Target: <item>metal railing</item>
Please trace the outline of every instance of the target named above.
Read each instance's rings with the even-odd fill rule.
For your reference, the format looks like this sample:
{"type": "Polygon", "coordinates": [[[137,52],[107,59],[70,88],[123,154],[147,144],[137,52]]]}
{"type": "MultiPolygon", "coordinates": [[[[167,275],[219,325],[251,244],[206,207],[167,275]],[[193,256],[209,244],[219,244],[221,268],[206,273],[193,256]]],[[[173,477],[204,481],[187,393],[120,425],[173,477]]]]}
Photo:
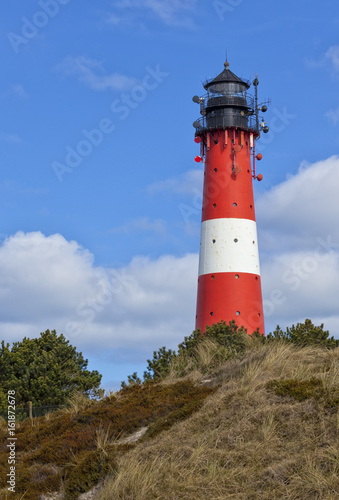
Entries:
{"type": "Polygon", "coordinates": [[[241,116],[234,115],[230,117],[229,115],[223,115],[214,117],[208,116],[208,123],[205,116],[198,119],[195,123],[199,123],[199,126],[195,127],[198,135],[203,132],[207,130],[213,130],[220,129],[224,130],[228,128],[238,128],[255,132],[259,132],[256,122],[256,116],[254,115],[245,117],[241,116]]]}
{"type": "Polygon", "coordinates": [[[224,129],[231,128],[239,128],[259,133],[258,122],[255,110],[255,100],[253,96],[245,91],[243,92],[209,92],[200,98],[200,114],[203,116],[194,122],[200,125],[196,127],[196,133],[198,134],[206,130],[224,129]]]}
{"type": "Polygon", "coordinates": [[[204,108],[208,107],[208,104],[211,99],[214,101],[219,98],[221,102],[225,100],[231,104],[232,100],[235,105],[241,101],[246,100],[248,107],[254,109],[255,104],[255,100],[253,95],[246,92],[218,92],[209,92],[200,97],[200,113],[204,108]]]}
{"type": "MultiPolygon", "coordinates": [[[[42,406],[36,407],[29,405],[27,407],[15,408],[15,421],[22,421],[28,418],[34,418],[43,416],[49,413],[57,411],[63,408],[69,407],[69,405],[49,406],[42,406]]],[[[0,417],[7,421],[8,415],[8,411],[7,407],[0,407],[0,417]]]]}

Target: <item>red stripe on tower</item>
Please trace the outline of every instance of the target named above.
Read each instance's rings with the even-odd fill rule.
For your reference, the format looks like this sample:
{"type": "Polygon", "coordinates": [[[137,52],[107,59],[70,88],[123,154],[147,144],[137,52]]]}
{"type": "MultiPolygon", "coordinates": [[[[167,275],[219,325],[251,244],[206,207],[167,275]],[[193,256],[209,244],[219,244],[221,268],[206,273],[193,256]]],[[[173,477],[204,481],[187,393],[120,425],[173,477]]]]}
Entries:
{"type": "Polygon", "coordinates": [[[264,334],[264,322],[257,235],[252,180],[255,175],[255,141],[260,135],[260,130],[269,131],[263,120],[259,127],[259,111],[266,111],[268,106],[262,105],[258,106],[257,93],[258,78],[254,79],[255,97],[248,95],[250,83],[241,79],[229,70],[229,65],[226,60],[224,71],[213,80],[203,85],[208,92],[204,97],[194,96],[193,101],[199,103],[202,118],[194,123],[196,135],[201,141],[201,156],[205,158],[205,164],[199,270],[196,321],[196,327],[204,332],[207,326],[218,322],[235,320],[239,326],[244,326],[250,334],[257,329],[264,334]]]}

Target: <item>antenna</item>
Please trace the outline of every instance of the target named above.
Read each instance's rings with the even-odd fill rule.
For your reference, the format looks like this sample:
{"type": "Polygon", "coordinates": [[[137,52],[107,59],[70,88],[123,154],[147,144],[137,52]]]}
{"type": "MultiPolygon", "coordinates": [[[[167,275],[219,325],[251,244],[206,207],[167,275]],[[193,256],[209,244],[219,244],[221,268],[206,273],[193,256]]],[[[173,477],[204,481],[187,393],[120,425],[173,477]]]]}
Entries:
{"type": "Polygon", "coordinates": [[[259,118],[258,99],[258,90],[257,88],[259,84],[258,76],[259,75],[255,74],[255,80],[254,78],[253,84],[255,88],[255,106],[256,124],[256,128],[258,132],[259,130],[259,118]]]}
{"type": "Polygon", "coordinates": [[[227,69],[229,68],[229,64],[228,59],[227,48],[226,51],[226,60],[224,64],[225,68],[227,69]]]}

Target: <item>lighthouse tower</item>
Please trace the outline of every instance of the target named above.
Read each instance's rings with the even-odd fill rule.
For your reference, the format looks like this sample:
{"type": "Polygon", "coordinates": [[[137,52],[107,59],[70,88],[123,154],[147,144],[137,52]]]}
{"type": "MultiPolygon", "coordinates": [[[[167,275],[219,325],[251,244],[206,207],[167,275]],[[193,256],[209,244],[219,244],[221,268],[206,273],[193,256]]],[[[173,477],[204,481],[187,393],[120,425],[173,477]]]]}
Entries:
{"type": "Polygon", "coordinates": [[[204,87],[207,93],[202,97],[194,96],[193,101],[199,104],[202,117],[193,124],[196,129],[195,142],[200,143],[200,155],[196,157],[196,162],[205,161],[200,252],[196,320],[196,327],[204,332],[207,326],[218,322],[235,320],[238,326],[245,326],[249,335],[258,328],[260,333],[264,334],[264,322],[257,235],[252,179],[262,180],[262,175],[255,175],[255,160],[261,160],[262,154],[255,154],[255,143],[261,132],[267,133],[269,129],[259,114],[267,110],[266,104],[258,104],[257,89],[259,82],[257,76],[253,82],[255,96],[249,95],[250,82],[243,80],[230,71],[227,60],[223,71],[214,79],[205,83],[204,87]]]}

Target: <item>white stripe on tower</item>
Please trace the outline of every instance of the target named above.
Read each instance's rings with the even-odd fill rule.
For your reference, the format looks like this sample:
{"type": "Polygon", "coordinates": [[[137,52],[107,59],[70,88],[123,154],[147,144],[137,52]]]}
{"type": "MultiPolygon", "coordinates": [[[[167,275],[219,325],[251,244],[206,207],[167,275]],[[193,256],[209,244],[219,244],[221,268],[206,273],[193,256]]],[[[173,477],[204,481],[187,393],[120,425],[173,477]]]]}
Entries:
{"type": "Polygon", "coordinates": [[[199,276],[207,274],[230,272],[236,272],[249,273],[260,275],[259,257],[257,239],[256,221],[245,219],[229,218],[213,219],[203,221],[201,229],[201,243],[199,265],[199,276]]]}

